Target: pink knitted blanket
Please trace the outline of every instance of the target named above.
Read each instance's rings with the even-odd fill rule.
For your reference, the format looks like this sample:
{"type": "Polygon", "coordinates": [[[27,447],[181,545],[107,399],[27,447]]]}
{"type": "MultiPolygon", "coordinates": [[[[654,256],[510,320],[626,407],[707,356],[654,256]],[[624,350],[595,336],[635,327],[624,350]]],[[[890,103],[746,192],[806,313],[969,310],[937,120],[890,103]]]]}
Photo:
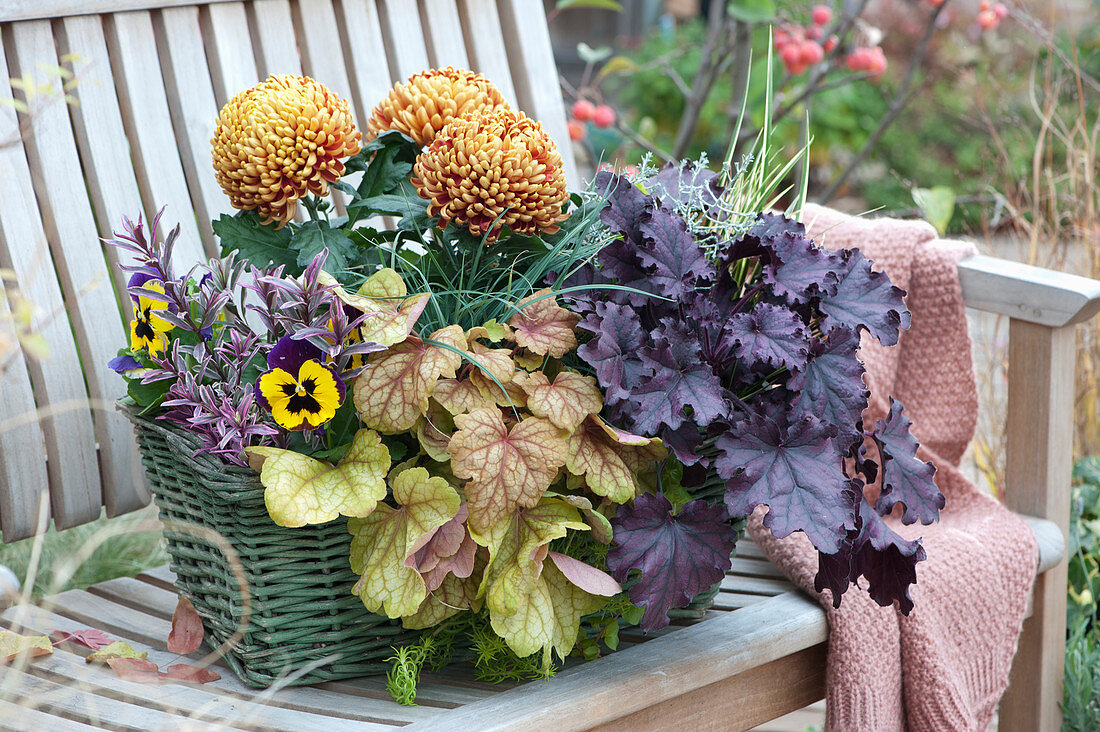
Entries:
{"type": "Polygon", "coordinates": [[[937,240],[934,229],[922,222],[855,218],[811,204],[802,216],[815,240],[828,248],[859,247],[905,291],[913,322],[896,347],[884,348],[865,335],[860,349],[872,398],[863,419],[868,424],[886,415],[891,394],[903,403],[921,447],[920,457],[937,465],[936,483],[947,499],[938,524],[902,526],[896,518],[889,518],[892,527],[908,540],[922,535],[928,558],[917,565],[917,583],[912,589],[915,608],[907,618],[892,607],[879,607],[863,589],[853,587],[844,595],[840,609],[832,609],[830,592],[815,593],[816,551],[801,533],[777,541],[761,523],[762,508],[750,519],[749,534],[801,589],[818,596],[827,612],[830,629],[827,677],[827,731],[904,731],[987,730],[1006,686],[1036,570],[1038,546],[1028,525],[979,489],[957,469],[976,424],[977,400],[965,312],[957,277],[957,262],[973,252],[971,245],[937,240]]]}

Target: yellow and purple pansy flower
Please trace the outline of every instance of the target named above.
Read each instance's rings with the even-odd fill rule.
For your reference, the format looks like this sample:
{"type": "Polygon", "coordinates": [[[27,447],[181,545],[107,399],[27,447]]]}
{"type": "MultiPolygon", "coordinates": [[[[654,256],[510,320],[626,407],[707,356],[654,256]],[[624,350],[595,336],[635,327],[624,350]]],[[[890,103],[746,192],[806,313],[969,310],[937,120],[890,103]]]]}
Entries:
{"type": "MultiPolygon", "coordinates": [[[[170,306],[167,302],[137,294],[130,294],[133,305],[133,318],[130,324],[130,346],[133,351],[145,350],[152,355],[163,351],[167,343],[166,334],[173,329],[173,325],[158,315],[158,311],[168,311],[170,306]]],[[[155,276],[139,271],[130,277],[128,284],[129,289],[139,287],[164,294],[163,282],[155,276]]]]}
{"type": "Polygon", "coordinates": [[[305,341],[294,340],[289,336],[283,336],[272,349],[267,358],[269,369],[258,378],[256,391],[258,404],[270,411],[277,424],[288,430],[315,429],[332,419],[346,397],[346,386],[336,371],[323,363],[324,356],[320,349],[305,341]]]}

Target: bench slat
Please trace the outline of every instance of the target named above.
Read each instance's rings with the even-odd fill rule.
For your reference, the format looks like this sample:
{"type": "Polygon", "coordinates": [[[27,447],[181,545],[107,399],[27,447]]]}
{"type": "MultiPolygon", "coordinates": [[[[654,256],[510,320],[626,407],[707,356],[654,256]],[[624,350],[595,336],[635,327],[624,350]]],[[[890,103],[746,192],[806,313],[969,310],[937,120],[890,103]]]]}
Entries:
{"type": "Polygon", "coordinates": [[[199,9],[202,21],[203,34],[206,40],[211,75],[218,107],[223,106],[234,95],[256,84],[259,80],[251,43],[246,12],[242,2],[231,2],[203,6],[199,9]]]}
{"type": "Polygon", "coordinates": [[[376,0],[387,55],[391,72],[394,76],[393,81],[403,81],[414,74],[429,68],[428,54],[417,8],[416,0],[376,0]]]}
{"type": "Polygon", "coordinates": [[[467,52],[471,62],[470,68],[486,76],[493,81],[507,101],[514,106],[518,104],[507,53],[501,29],[500,19],[495,0],[465,0],[459,7],[462,31],[465,38],[467,52]]]}
{"type": "MultiPolygon", "coordinates": [[[[66,305],[53,266],[23,146],[16,144],[0,148],[0,265],[13,269],[22,293],[35,305],[31,326],[47,341],[50,351],[46,359],[26,361],[37,405],[42,410],[40,422],[45,441],[45,453],[34,430],[17,431],[17,445],[40,461],[47,456],[52,515],[58,527],[68,527],[98,518],[102,499],[91,414],[87,408],[87,393],[76,347],[66,313],[66,305]]],[[[20,125],[13,107],[0,107],[0,140],[20,139],[20,125]]],[[[0,45],[0,98],[13,96],[7,77],[12,70],[1,40],[0,45]]],[[[34,532],[34,523],[13,528],[8,540],[34,532]]],[[[64,104],[61,99],[39,99],[39,104],[64,104]]],[[[95,246],[93,242],[80,242],[84,246],[95,246]]]]}
{"type": "Polygon", "coordinates": [[[198,10],[192,6],[162,10],[155,19],[158,45],[161,50],[162,72],[167,83],[167,98],[182,164],[196,205],[195,216],[201,224],[205,236],[213,236],[209,221],[232,210],[227,198],[217,183],[212,165],[210,140],[213,134],[219,110],[208,64],[198,10]]]}
{"type": "Polygon", "coordinates": [[[430,66],[434,68],[453,66],[460,68],[469,68],[469,62],[461,31],[461,23],[455,0],[420,0],[420,16],[425,38],[430,66]]]}
{"type": "MultiPolygon", "coordinates": [[[[114,398],[122,382],[115,374],[104,367],[126,340],[124,325],[112,287],[109,263],[97,241],[98,234],[83,180],[72,173],[81,167],[66,105],[59,101],[46,104],[35,116],[25,147],[36,187],[37,200],[83,366],[88,395],[91,399],[102,481],[103,502],[114,515],[121,504],[128,505],[133,489],[127,487],[139,468],[131,425],[114,407],[114,398]],[[84,246],[73,246],[71,242],[83,242],[84,246]]],[[[52,88],[61,89],[64,82],[55,70],[59,66],[50,21],[34,21],[14,25],[12,55],[21,74],[42,75],[52,88]]]]}
{"type": "Polygon", "coordinates": [[[257,66],[261,79],[273,74],[287,74],[298,75],[302,73],[294,30],[289,0],[253,0],[247,7],[251,27],[255,33],[253,40],[257,66]]]}
{"type": "MultiPolygon", "coordinates": [[[[175,136],[160,67],[151,61],[158,57],[152,20],[148,12],[140,11],[108,16],[107,36],[121,111],[147,216],[152,216],[166,204],[164,236],[178,222],[181,229],[174,256],[181,275],[193,263],[202,261],[216,253],[212,235],[202,237],[192,214],[194,208],[175,142],[175,136]]],[[[126,164],[126,158],[114,164],[126,164]]]]}

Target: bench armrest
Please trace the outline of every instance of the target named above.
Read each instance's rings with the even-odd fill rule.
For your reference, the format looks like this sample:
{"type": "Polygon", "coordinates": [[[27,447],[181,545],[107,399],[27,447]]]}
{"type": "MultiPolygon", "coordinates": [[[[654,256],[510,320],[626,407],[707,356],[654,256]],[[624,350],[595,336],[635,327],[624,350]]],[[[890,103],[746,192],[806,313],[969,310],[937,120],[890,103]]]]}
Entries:
{"type": "Polygon", "coordinates": [[[1083,322],[1100,312],[1100,281],[988,256],[977,255],[959,262],[959,279],[966,306],[1045,326],[1060,327],[1083,322]]]}
{"type": "MultiPolygon", "coordinates": [[[[1045,544],[1063,544],[1068,534],[1075,403],[1076,327],[1100,313],[1100,281],[978,254],[959,263],[959,279],[966,306],[1009,317],[1007,433],[1004,502],[1013,511],[1047,520],[1042,535],[1037,531],[1042,557],[1045,544]]],[[[1034,585],[1032,616],[1024,623],[1008,689],[1001,702],[1001,732],[1060,729],[1065,627],[1067,564],[1064,557],[1055,563],[1047,562],[1034,585]]]]}

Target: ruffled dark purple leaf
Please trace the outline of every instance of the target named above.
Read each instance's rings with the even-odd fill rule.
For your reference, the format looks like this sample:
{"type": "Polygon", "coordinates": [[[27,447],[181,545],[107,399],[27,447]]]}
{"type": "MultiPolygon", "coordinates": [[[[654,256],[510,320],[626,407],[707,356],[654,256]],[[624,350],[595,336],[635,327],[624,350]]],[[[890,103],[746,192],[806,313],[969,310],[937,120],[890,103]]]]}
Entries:
{"type": "Polygon", "coordinates": [[[918,443],[910,431],[911,422],[903,413],[902,404],[891,398],[889,414],[886,419],[876,420],[873,438],[879,449],[882,474],[882,490],[875,507],[881,514],[887,515],[898,502],[906,507],[901,521],[907,525],[919,521],[926,525],[936,520],[940,511],[945,505],[945,498],[934,482],[935,466],[916,457],[918,443]]]}
{"type": "Polygon", "coordinates": [[[869,393],[863,381],[864,368],[858,357],[859,335],[849,328],[835,328],[822,340],[813,340],[810,345],[807,364],[789,380],[788,387],[794,394],[794,410],[802,412],[816,414],[824,421],[837,427],[840,434],[856,439],[861,434],[857,424],[868,402],[869,393]]]}
{"type": "Polygon", "coordinates": [[[611,230],[621,235],[629,242],[635,245],[640,244],[642,235],[640,231],[643,216],[655,203],[652,197],[642,192],[624,176],[604,171],[597,174],[594,180],[594,189],[598,194],[606,196],[607,203],[600,214],[601,221],[611,230]]]}
{"type": "Polygon", "coordinates": [[[737,342],[736,355],[750,363],[762,363],[777,367],[784,367],[793,371],[803,368],[806,364],[810,344],[802,321],[790,310],[773,305],[760,303],[751,310],[735,314],[729,322],[728,332],[737,342]]]}
{"type": "Polygon", "coordinates": [[[662,295],[677,299],[681,298],[701,283],[713,280],[715,273],[714,266],[706,257],[704,251],[688,231],[684,219],[662,207],[655,207],[644,216],[639,227],[644,239],[638,250],[638,254],[649,275],[649,279],[662,295]]]}
{"type": "Polygon", "coordinates": [[[909,594],[909,587],[916,582],[915,565],[926,558],[926,553],[919,539],[911,541],[903,538],[891,529],[880,515],[866,500],[862,499],[859,506],[859,528],[849,532],[839,551],[831,554],[819,553],[819,567],[814,586],[819,592],[827,588],[831,590],[834,607],[839,607],[842,593],[861,576],[867,579],[869,595],[881,606],[888,606],[897,600],[900,611],[907,616],[912,609],[913,602],[909,594]]]}
{"type": "Polygon", "coordinates": [[[685,504],[678,514],[672,515],[670,502],[663,495],[641,494],[630,504],[621,507],[612,522],[614,543],[607,555],[607,568],[618,581],[625,582],[634,569],[641,573],[629,591],[631,601],[646,608],[639,626],[645,630],[656,630],[669,624],[668,609],[686,605],[695,595],[721,581],[725,572],[731,565],[730,558],[736,536],[727,523],[724,509],[698,500],[685,504]]]}
{"type": "Polygon", "coordinates": [[[905,292],[892,284],[885,273],[872,271],[870,260],[857,249],[843,251],[844,266],[835,293],[822,298],[819,307],[825,317],[824,328],[829,329],[839,326],[845,326],[853,330],[866,329],[885,346],[892,346],[898,342],[900,329],[909,328],[910,314],[904,303],[905,292]]]}
{"type": "Polygon", "coordinates": [[[577,327],[595,334],[592,339],[577,349],[578,356],[595,369],[598,380],[608,399],[622,399],[628,396],[645,370],[637,352],[648,340],[648,335],[643,329],[633,308],[615,303],[597,302],[593,311],[577,327]]]}
{"type": "Polygon", "coordinates": [[[841,458],[834,440],[836,430],[812,415],[805,415],[783,427],[771,418],[755,415],[716,439],[719,456],[714,462],[719,475],[727,480],[725,502],[732,516],[746,516],[758,505],[770,506],[763,523],[780,539],[801,529],[819,550],[833,553],[839,549],[849,530],[855,528],[854,504],[856,498],[852,482],[843,472],[841,458]]]}
{"type": "Polygon", "coordinates": [[[684,323],[666,321],[655,333],[654,346],[641,349],[640,355],[644,366],[650,373],[641,377],[629,396],[629,401],[638,407],[631,416],[632,428],[636,431],[648,435],[656,435],[662,425],[676,430],[686,420],[685,408],[690,408],[692,422],[704,426],[728,413],[729,396],[708,364],[702,360],[701,344],[684,323]]]}

